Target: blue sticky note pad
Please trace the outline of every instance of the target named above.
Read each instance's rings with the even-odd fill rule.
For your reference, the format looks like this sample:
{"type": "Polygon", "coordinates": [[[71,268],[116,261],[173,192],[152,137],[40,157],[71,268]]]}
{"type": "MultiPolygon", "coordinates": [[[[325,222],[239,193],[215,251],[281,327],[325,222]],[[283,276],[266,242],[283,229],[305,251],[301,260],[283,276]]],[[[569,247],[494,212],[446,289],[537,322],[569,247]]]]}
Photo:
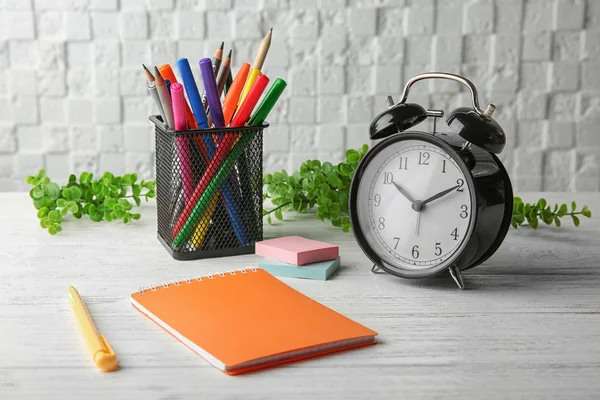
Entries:
{"type": "Polygon", "coordinates": [[[285,277],[300,278],[318,280],[327,280],[340,266],[340,257],[335,260],[325,261],[299,266],[269,259],[264,259],[258,263],[258,267],[266,271],[275,276],[285,277]]]}

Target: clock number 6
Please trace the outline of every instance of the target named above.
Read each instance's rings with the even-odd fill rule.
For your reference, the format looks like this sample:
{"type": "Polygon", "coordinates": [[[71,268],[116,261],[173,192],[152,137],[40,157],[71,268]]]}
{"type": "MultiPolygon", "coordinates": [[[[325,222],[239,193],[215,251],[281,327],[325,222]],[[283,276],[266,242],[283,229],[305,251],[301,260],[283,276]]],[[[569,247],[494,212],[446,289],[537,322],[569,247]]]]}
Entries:
{"type": "Polygon", "coordinates": [[[414,245],[412,249],[412,256],[414,259],[418,259],[420,254],[418,250],[419,246],[418,245],[414,245]]]}

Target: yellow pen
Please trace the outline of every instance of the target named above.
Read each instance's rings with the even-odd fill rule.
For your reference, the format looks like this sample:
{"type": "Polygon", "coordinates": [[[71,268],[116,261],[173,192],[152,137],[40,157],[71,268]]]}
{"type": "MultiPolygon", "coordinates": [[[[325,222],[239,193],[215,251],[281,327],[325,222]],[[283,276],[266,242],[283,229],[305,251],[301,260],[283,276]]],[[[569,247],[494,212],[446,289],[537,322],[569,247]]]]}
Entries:
{"type": "Polygon", "coordinates": [[[103,335],[99,335],[97,330],[89,313],[86,306],[75,288],[70,285],[68,296],[79,327],[91,352],[97,367],[104,371],[112,371],[118,369],[118,361],[115,353],[106,340],[103,335]]]}

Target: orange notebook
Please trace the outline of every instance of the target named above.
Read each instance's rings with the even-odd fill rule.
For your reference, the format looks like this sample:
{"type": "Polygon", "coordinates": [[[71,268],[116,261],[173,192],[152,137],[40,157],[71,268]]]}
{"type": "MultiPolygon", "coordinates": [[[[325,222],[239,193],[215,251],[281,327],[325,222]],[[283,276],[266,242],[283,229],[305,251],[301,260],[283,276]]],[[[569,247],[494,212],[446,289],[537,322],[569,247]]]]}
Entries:
{"type": "Polygon", "coordinates": [[[330,309],[298,292],[263,270],[250,268],[163,284],[142,289],[130,296],[132,305],[218,369],[232,375],[270,366],[375,343],[375,332],[330,309]]]}

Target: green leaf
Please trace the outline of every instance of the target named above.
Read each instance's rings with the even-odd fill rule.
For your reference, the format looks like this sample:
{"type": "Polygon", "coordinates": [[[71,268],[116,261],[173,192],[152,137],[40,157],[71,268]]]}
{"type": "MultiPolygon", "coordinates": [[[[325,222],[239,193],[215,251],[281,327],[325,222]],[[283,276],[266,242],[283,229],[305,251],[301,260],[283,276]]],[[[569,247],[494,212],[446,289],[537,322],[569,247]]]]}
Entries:
{"type": "Polygon", "coordinates": [[[30,192],[30,197],[32,197],[34,199],[39,199],[43,197],[44,195],[44,189],[40,187],[34,187],[30,192]]]}
{"type": "Polygon", "coordinates": [[[37,217],[41,219],[42,218],[46,217],[49,211],[48,207],[43,207],[39,209],[37,213],[37,217]]]}
{"type": "Polygon", "coordinates": [[[66,206],[67,205],[67,201],[65,199],[61,198],[59,199],[57,199],[56,202],[57,207],[61,207],[61,208],[66,206]]]}
{"type": "Polygon", "coordinates": [[[66,216],[69,211],[69,209],[67,208],[63,208],[60,210],[60,214],[62,217],[66,216]]]}
{"type": "Polygon", "coordinates": [[[53,210],[48,213],[48,217],[50,220],[51,221],[57,223],[62,221],[62,218],[60,212],[57,210],[53,210]]]}
{"type": "Polygon", "coordinates": [[[135,184],[133,185],[132,186],[132,193],[134,196],[138,196],[140,195],[142,190],[140,186],[136,184],[135,184]]]}
{"type": "Polygon", "coordinates": [[[517,223],[513,220],[512,219],[511,224],[514,229],[517,229],[518,227],[517,223]]]}
{"type": "Polygon", "coordinates": [[[25,181],[27,184],[31,184],[34,178],[34,177],[30,175],[26,177],[25,180],[25,181]]]}
{"type": "Polygon", "coordinates": [[[137,213],[134,213],[130,214],[132,219],[135,220],[139,220],[141,218],[141,214],[137,213]]]}
{"type": "Polygon", "coordinates": [[[52,235],[55,235],[57,232],[56,228],[55,229],[54,225],[53,225],[48,228],[48,232],[52,235]]]}
{"type": "Polygon", "coordinates": [[[557,227],[560,227],[561,226],[561,222],[559,218],[560,217],[555,216],[554,218],[554,222],[557,227]]]}
{"type": "Polygon", "coordinates": [[[591,218],[592,214],[587,205],[584,205],[584,206],[581,211],[582,215],[583,215],[588,218],[591,218]]]}
{"type": "Polygon", "coordinates": [[[547,203],[545,199],[544,198],[540,198],[537,203],[537,207],[541,210],[543,210],[546,206],[547,203]]]}
{"type": "Polygon", "coordinates": [[[537,229],[539,224],[537,217],[535,218],[528,218],[528,222],[530,226],[534,229],[537,229]]]}
{"type": "Polygon", "coordinates": [[[577,207],[577,205],[575,201],[572,201],[571,206],[572,213],[573,212],[575,212],[577,207]]]}
{"type": "Polygon", "coordinates": [[[140,198],[137,196],[133,196],[133,199],[135,203],[138,207],[140,206],[141,202],[140,198]]]}
{"type": "Polygon", "coordinates": [[[113,219],[113,213],[112,213],[109,211],[104,211],[104,218],[107,222],[111,222],[113,219]]]}
{"type": "Polygon", "coordinates": [[[47,217],[40,220],[40,226],[45,229],[49,228],[52,224],[52,221],[48,218],[47,217]]]}
{"type": "Polygon", "coordinates": [[[62,226],[59,224],[53,224],[52,226],[56,231],[57,232],[61,232],[62,230],[62,226]]]}
{"type": "Polygon", "coordinates": [[[280,208],[278,209],[274,212],[275,219],[276,217],[279,220],[283,220],[283,218],[282,209],[280,208]]]}
{"type": "Polygon", "coordinates": [[[567,214],[568,209],[566,204],[561,204],[557,213],[559,217],[560,216],[563,216],[567,214]]]}
{"type": "Polygon", "coordinates": [[[79,209],[78,204],[76,202],[72,201],[69,204],[69,209],[72,213],[76,213],[79,209]]]}
{"type": "Polygon", "coordinates": [[[267,222],[270,226],[272,223],[271,215],[268,215],[267,218],[267,222]]]}
{"type": "Polygon", "coordinates": [[[571,215],[574,225],[577,227],[580,225],[580,221],[578,217],[575,215],[571,215]]]}

